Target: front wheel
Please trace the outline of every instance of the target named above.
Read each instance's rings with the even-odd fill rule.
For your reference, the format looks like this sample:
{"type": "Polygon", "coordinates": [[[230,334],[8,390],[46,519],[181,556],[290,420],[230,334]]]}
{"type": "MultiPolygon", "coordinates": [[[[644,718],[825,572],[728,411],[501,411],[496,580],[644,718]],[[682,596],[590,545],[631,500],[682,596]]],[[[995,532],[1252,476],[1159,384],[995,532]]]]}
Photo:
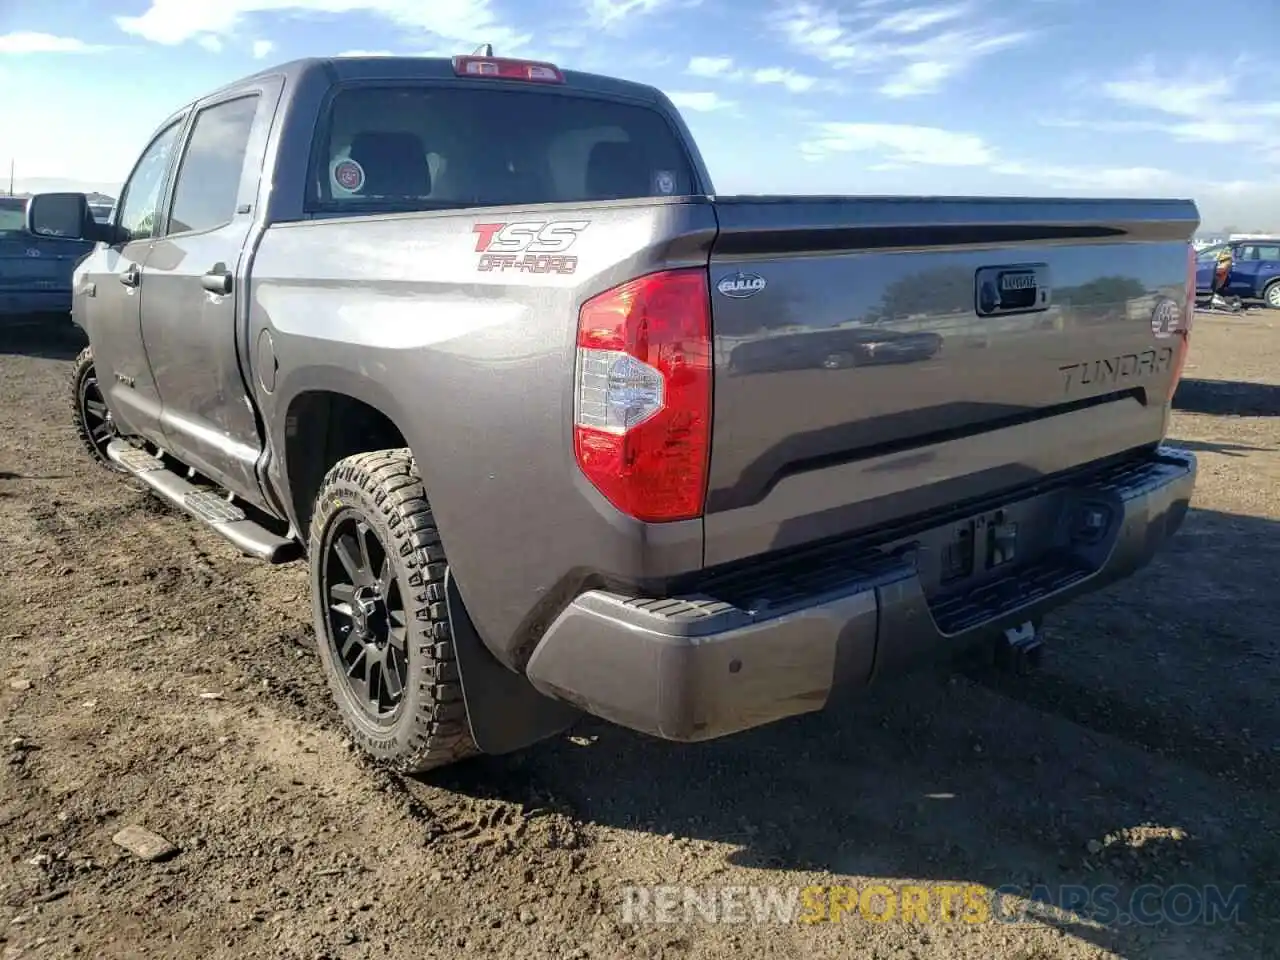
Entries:
{"type": "Polygon", "coordinates": [[[69,383],[72,405],[73,418],[78,438],[86,451],[98,464],[116,473],[123,473],[124,469],[109,458],[106,447],[117,435],[116,427],[99,384],[91,346],[86,346],[74,361],[69,383]]]}
{"type": "Polygon", "coordinates": [[[1264,290],[1263,299],[1267,307],[1274,309],[1280,309],[1280,280],[1274,280],[1264,290]]]}
{"type": "Polygon", "coordinates": [[[415,462],[409,450],[389,450],[355,455],[338,462],[327,474],[317,495],[309,533],[310,572],[317,647],[341,717],[355,740],[366,752],[404,772],[421,773],[480,753],[471,735],[461,689],[445,595],[446,559],[415,462]]]}

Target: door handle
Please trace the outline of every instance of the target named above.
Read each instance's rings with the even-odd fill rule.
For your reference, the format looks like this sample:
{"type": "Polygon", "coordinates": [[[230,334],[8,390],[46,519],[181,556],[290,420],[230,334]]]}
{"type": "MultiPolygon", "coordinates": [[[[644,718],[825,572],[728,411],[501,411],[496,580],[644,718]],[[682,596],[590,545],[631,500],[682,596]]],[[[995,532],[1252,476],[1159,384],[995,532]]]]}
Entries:
{"type": "Polygon", "coordinates": [[[205,274],[201,278],[202,285],[205,290],[216,295],[226,295],[231,293],[234,279],[224,263],[218,263],[205,274]]]}
{"type": "Polygon", "coordinates": [[[136,263],[131,263],[128,267],[119,277],[119,282],[127,287],[137,287],[140,282],[140,271],[136,263]]]}

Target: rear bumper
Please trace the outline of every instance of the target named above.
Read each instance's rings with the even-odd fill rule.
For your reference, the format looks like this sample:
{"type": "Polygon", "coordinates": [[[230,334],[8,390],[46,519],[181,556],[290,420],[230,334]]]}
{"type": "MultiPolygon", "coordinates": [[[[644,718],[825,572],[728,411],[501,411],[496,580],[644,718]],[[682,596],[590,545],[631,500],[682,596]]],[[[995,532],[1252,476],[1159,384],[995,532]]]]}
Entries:
{"type": "Polygon", "coordinates": [[[713,577],[686,596],[641,599],[593,589],[577,597],[552,624],[528,661],[528,678],[537,689],[606,720],[665,739],[688,741],[712,739],[790,716],[823,709],[841,692],[854,691],[922,660],[942,657],[1124,577],[1146,564],[1183,521],[1196,481],[1196,458],[1183,450],[1164,448],[1137,458],[1050,481],[1014,495],[868,541],[823,545],[786,558],[772,558],[713,577]],[[1020,538],[1031,545],[1026,560],[974,575],[960,591],[940,587],[940,560],[958,528],[983,530],[992,516],[1021,526],[1020,538]],[[1087,515],[1093,526],[1076,522],[1087,515]]]}

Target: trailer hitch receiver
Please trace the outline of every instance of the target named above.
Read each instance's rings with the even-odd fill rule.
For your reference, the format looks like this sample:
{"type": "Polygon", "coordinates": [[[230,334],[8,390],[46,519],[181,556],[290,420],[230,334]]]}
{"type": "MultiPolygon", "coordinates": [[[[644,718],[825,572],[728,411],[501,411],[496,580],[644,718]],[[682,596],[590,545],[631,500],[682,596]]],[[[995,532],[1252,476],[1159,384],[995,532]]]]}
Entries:
{"type": "Polygon", "coordinates": [[[1020,625],[1006,629],[996,642],[995,665],[1000,668],[1019,675],[1029,674],[1041,665],[1044,649],[1043,629],[1040,625],[1031,621],[1026,621],[1020,625]]]}

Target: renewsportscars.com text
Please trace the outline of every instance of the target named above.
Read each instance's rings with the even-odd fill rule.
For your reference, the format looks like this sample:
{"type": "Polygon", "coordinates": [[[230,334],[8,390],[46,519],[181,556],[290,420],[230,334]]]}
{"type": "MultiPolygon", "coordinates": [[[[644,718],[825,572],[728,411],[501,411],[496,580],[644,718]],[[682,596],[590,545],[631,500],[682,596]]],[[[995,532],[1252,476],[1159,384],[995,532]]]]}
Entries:
{"type": "Polygon", "coordinates": [[[1072,917],[1102,924],[1179,925],[1238,923],[1245,900],[1245,888],[1143,885],[1126,892],[1112,885],[1043,885],[1025,890],[1010,885],[993,889],[975,884],[908,884],[895,887],[875,883],[864,887],[842,886],[775,887],[763,886],[694,887],[690,886],[628,886],[621,889],[620,920],[631,925],[656,923],[807,924],[849,921],[970,924],[1033,922],[1055,917],[1072,917]]]}

